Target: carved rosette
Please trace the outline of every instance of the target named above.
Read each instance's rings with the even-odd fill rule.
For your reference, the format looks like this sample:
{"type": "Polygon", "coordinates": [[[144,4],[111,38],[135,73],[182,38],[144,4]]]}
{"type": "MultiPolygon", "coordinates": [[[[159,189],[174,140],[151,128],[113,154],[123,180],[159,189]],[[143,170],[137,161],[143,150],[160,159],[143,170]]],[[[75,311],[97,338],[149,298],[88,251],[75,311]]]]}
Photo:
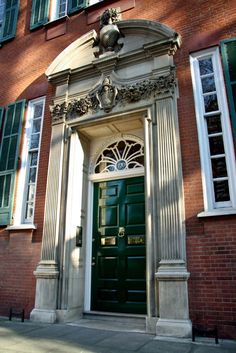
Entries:
{"type": "Polygon", "coordinates": [[[109,76],[104,79],[102,84],[99,85],[95,91],[91,92],[83,98],[71,100],[67,106],[66,102],[50,107],[53,123],[62,119],[71,120],[82,116],[98,112],[99,109],[103,109],[107,113],[111,111],[113,107],[119,104],[129,104],[137,102],[144,99],[148,99],[155,96],[169,92],[173,93],[176,85],[175,71],[173,68],[169,75],[159,77],[155,79],[149,79],[142,81],[140,81],[130,85],[124,85],[119,88],[113,84],[109,76]]]}

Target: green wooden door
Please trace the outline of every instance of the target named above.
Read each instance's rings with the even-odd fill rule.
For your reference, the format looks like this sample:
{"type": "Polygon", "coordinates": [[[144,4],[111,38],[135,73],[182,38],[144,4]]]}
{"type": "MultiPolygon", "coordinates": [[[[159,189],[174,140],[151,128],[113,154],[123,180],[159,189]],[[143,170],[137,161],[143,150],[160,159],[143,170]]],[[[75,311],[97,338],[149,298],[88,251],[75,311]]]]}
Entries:
{"type": "Polygon", "coordinates": [[[99,184],[95,184],[94,195],[94,213],[93,236],[92,273],[92,310],[144,314],[146,313],[146,275],[145,271],[146,267],[145,252],[145,213],[144,190],[144,177],[137,177],[98,183],[99,184]]]}

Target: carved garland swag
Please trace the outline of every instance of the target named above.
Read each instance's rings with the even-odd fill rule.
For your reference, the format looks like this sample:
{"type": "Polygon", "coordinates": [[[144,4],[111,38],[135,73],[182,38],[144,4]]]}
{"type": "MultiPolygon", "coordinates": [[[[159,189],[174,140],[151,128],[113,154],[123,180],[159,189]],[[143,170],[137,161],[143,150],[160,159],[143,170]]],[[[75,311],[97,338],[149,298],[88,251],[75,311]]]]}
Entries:
{"type": "Polygon", "coordinates": [[[50,107],[52,119],[55,121],[59,120],[64,117],[68,120],[82,116],[89,113],[94,113],[101,109],[107,112],[111,111],[113,107],[117,104],[134,103],[147,98],[168,92],[174,89],[176,84],[175,71],[173,67],[170,74],[166,76],[162,76],[156,79],[150,79],[142,81],[129,85],[118,88],[112,84],[112,82],[109,76],[105,78],[103,82],[96,91],[91,92],[83,98],[75,99],[68,103],[64,102],[50,107]]]}

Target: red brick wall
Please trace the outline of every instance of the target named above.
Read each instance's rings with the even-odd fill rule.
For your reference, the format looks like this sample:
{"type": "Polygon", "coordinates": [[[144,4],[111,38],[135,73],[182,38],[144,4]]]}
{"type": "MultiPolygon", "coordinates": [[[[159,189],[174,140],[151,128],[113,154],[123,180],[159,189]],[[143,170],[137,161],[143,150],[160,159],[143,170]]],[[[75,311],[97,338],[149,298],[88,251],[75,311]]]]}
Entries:
{"type": "Polygon", "coordinates": [[[189,281],[190,315],[194,322],[199,323],[203,323],[209,327],[218,324],[221,336],[226,336],[232,338],[236,336],[236,324],[235,320],[236,306],[236,296],[235,292],[236,288],[236,221],[230,217],[206,219],[205,221],[200,221],[202,228],[202,234],[188,233],[187,242],[188,264],[188,270],[192,273],[189,281]]]}
{"type": "MultiPolygon", "coordinates": [[[[135,0],[135,7],[132,0],[121,0],[123,19],[141,18],[160,22],[172,28],[182,36],[182,46],[175,56],[180,97],[178,101],[178,108],[182,154],[186,219],[188,269],[191,273],[189,288],[190,315],[193,321],[210,325],[219,324],[221,336],[236,337],[236,280],[235,276],[236,250],[236,216],[197,219],[197,214],[203,210],[203,199],[198,142],[189,61],[189,53],[219,44],[220,40],[236,36],[236,0],[216,0],[212,2],[205,0],[188,1],[184,0],[135,0]]],[[[7,301],[19,299],[21,295],[15,295],[17,289],[30,299],[27,301],[22,293],[22,301],[32,308],[34,293],[34,278],[32,273],[39,259],[39,248],[42,235],[48,155],[50,140],[50,118],[48,106],[53,95],[53,89],[47,82],[44,72],[56,56],[73,41],[93,28],[98,29],[98,23],[87,25],[88,18],[95,18],[101,9],[102,3],[90,10],[89,17],[82,11],[68,19],[66,33],[47,41],[46,36],[50,37],[53,33],[43,27],[30,33],[29,28],[31,1],[22,0],[16,38],[3,46],[0,50],[0,105],[5,105],[22,98],[31,99],[47,94],[47,106],[43,131],[43,138],[37,192],[35,221],[38,227],[32,238],[27,234],[7,236],[0,232],[0,285],[1,295],[0,314],[6,313],[7,301]],[[27,267],[23,261],[24,256],[29,262],[27,267]],[[26,275],[25,282],[21,279],[26,275]]],[[[119,1],[104,2],[104,9],[119,1]]],[[[61,31],[61,26],[53,28],[54,34],[61,31]]]]}
{"type": "Polygon", "coordinates": [[[33,275],[33,271],[35,270],[36,266],[40,259],[40,243],[32,243],[32,235],[31,231],[11,232],[11,234],[1,231],[0,234],[0,315],[8,316],[10,307],[19,310],[24,308],[26,317],[29,317],[30,312],[34,306],[35,288],[35,278],[33,275]]]}

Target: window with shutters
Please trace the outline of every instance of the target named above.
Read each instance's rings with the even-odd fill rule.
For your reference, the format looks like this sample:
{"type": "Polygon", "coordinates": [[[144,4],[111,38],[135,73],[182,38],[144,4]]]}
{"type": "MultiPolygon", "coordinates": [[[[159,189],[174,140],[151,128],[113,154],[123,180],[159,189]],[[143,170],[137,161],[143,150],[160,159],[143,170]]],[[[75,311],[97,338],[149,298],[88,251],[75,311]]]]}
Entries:
{"type": "Polygon", "coordinates": [[[14,224],[28,223],[32,224],[33,222],[35,203],[35,199],[37,180],[39,158],[43,120],[45,103],[45,98],[44,97],[29,101],[27,111],[24,139],[23,148],[21,158],[21,166],[18,185],[16,208],[14,224]],[[24,191],[22,194],[22,187],[24,184],[24,191]]]}
{"type": "Polygon", "coordinates": [[[228,108],[220,57],[219,48],[212,48],[191,55],[190,59],[197,121],[202,173],[204,196],[205,211],[211,212],[215,209],[215,214],[219,214],[223,212],[234,212],[236,207],[236,195],[235,182],[236,178],[235,161],[232,134],[230,123],[228,108]]]}
{"type": "Polygon", "coordinates": [[[32,3],[31,25],[31,29],[36,28],[50,21],[52,21],[74,13],[88,6],[93,5],[103,0],[33,0],[32,3]]]}
{"type": "Polygon", "coordinates": [[[18,0],[0,0],[0,43],[2,43],[11,39],[15,37],[16,34],[17,22],[19,10],[20,1],[18,0]]]}
{"type": "Polygon", "coordinates": [[[0,225],[8,225],[12,223],[12,215],[13,199],[15,187],[15,179],[18,162],[19,152],[19,147],[23,117],[25,105],[25,101],[19,101],[9,105],[6,109],[6,114],[4,122],[1,145],[0,150],[0,225]]]}

